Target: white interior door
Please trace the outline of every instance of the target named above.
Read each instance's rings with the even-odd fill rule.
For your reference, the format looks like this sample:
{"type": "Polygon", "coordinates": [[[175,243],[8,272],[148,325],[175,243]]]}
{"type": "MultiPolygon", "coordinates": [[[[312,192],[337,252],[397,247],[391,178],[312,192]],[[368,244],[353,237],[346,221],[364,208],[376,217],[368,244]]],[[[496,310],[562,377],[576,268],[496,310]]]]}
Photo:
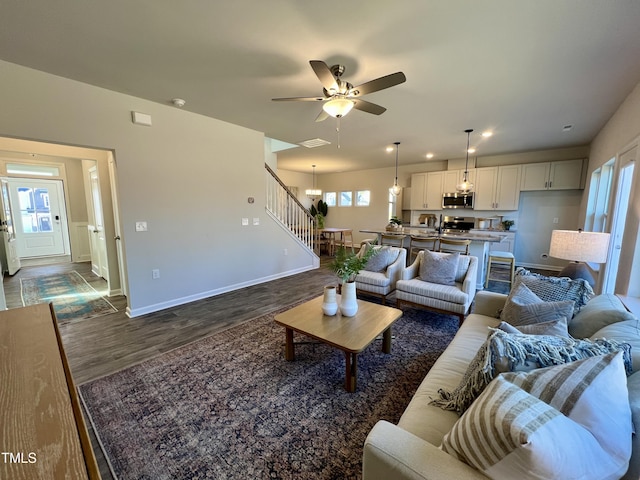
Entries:
{"type": "Polygon", "coordinates": [[[88,226],[90,239],[92,269],[95,274],[107,279],[109,275],[105,232],[100,191],[99,179],[97,169],[95,166],[89,169],[89,179],[91,191],[91,222],[88,226]]]}
{"type": "Polygon", "coordinates": [[[9,193],[15,224],[15,231],[18,256],[22,258],[63,255],[70,255],[67,221],[62,181],[57,180],[24,179],[10,178],[8,182],[9,186],[9,193]]]}
{"type": "Polygon", "coordinates": [[[0,215],[3,245],[4,249],[4,254],[3,259],[7,264],[2,266],[6,269],[9,275],[14,275],[21,267],[20,259],[17,250],[17,243],[15,233],[15,223],[13,219],[13,215],[9,193],[9,189],[8,180],[4,178],[1,181],[0,201],[1,205],[0,215]]]}

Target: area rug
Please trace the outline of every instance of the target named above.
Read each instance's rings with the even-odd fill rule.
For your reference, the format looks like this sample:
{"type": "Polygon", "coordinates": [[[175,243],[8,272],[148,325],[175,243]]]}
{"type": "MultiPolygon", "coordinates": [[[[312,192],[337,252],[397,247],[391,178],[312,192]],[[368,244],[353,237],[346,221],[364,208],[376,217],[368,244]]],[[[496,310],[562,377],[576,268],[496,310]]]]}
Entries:
{"type": "Polygon", "coordinates": [[[90,318],[118,311],[117,309],[97,291],[76,271],[66,273],[21,279],[21,293],[22,301],[24,306],[40,303],[52,303],[59,323],[69,322],[78,319],[90,318]]]}
{"type": "MultiPolygon", "coordinates": [[[[307,342],[296,346],[296,361],[286,362],[283,355],[285,329],[273,323],[276,311],[103,378],[81,385],[79,391],[114,475],[118,479],[360,479],[363,445],[367,434],[379,419],[397,422],[420,382],[457,331],[458,318],[415,309],[404,309],[404,316],[394,324],[392,354],[381,353],[381,340],[374,341],[358,358],[357,391],[349,394],[344,389],[345,362],[343,353],[326,345],[307,342]]],[[[296,334],[295,341],[309,340],[296,334]]]]}

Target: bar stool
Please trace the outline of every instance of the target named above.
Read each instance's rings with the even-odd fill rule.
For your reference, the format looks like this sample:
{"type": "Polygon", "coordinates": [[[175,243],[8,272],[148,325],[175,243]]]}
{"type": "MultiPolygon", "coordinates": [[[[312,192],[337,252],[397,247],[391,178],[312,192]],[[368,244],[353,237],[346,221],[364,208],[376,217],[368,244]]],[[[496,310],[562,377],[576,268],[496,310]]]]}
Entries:
{"type": "Polygon", "coordinates": [[[436,251],[436,248],[438,240],[436,237],[428,238],[417,236],[412,235],[411,238],[409,254],[408,263],[413,263],[419,252],[419,251],[424,250],[436,251]]]}
{"type": "Polygon", "coordinates": [[[393,234],[381,234],[381,245],[395,246],[396,247],[402,248],[407,235],[393,234]]]}
{"type": "Polygon", "coordinates": [[[440,238],[439,243],[439,247],[438,251],[441,252],[452,253],[459,252],[464,255],[469,255],[469,251],[471,240],[462,240],[446,238],[440,238]]]}
{"type": "Polygon", "coordinates": [[[488,258],[487,270],[485,284],[485,288],[488,288],[490,278],[490,274],[491,266],[493,262],[503,264],[508,264],[510,268],[510,276],[509,280],[496,279],[492,279],[493,281],[510,283],[510,289],[513,285],[515,274],[515,259],[514,255],[510,252],[502,251],[490,251],[488,258]]]}

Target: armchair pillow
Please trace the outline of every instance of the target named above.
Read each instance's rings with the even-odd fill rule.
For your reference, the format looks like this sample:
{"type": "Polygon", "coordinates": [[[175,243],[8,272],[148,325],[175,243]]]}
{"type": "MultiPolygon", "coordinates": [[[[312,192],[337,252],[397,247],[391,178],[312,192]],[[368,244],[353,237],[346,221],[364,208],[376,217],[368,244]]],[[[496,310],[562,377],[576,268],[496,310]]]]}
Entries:
{"type": "Polygon", "coordinates": [[[424,250],[423,256],[419,271],[419,278],[423,281],[431,283],[446,285],[455,285],[457,275],[458,275],[459,252],[449,254],[424,250]]]}
{"type": "Polygon", "coordinates": [[[631,454],[632,422],[622,355],[620,352],[524,373],[507,373],[497,377],[443,439],[442,449],[494,479],[534,478],[587,478],[618,479],[627,471],[631,454]]]}
{"type": "Polygon", "coordinates": [[[373,255],[366,263],[364,270],[375,272],[382,272],[397,259],[400,250],[396,248],[392,249],[388,246],[377,247],[365,246],[365,248],[374,248],[379,250],[377,254],[373,255]]]}

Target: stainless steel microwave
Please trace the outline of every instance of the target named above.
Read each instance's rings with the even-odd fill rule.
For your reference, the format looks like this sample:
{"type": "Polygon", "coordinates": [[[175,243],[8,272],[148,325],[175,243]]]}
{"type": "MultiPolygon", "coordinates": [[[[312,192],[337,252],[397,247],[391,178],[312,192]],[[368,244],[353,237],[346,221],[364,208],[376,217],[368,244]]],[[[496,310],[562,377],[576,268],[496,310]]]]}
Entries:
{"type": "Polygon", "coordinates": [[[474,195],[472,192],[468,193],[456,193],[447,193],[443,194],[442,207],[444,209],[473,209],[474,199],[474,195]]]}

